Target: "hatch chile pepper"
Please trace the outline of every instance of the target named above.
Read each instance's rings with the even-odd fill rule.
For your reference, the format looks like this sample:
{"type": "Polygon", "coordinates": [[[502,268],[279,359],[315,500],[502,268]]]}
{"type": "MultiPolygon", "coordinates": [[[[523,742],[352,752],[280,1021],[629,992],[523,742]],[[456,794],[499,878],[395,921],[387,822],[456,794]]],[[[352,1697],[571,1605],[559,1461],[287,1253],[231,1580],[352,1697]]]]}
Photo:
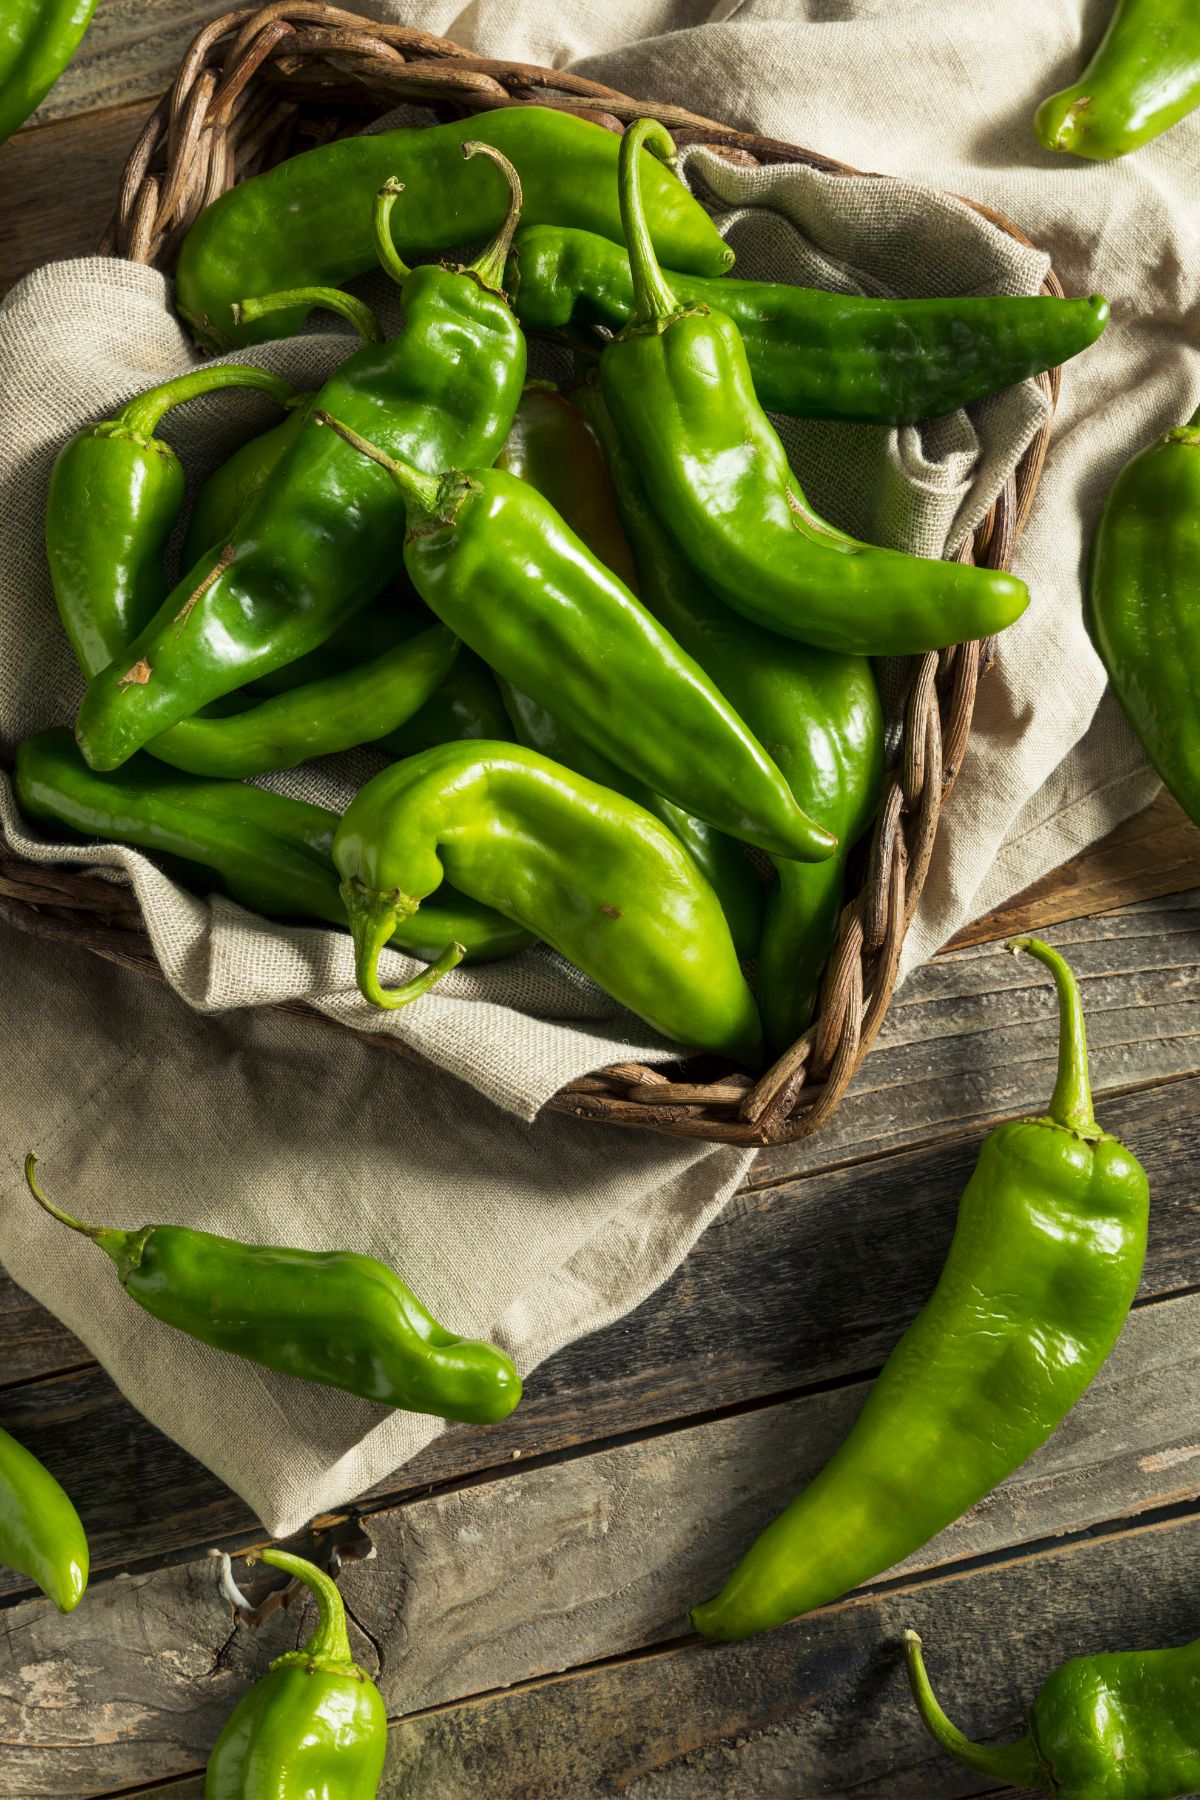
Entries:
{"type": "Polygon", "coordinates": [[[89,1570],[89,1550],[83,1527],[73,1503],[44,1465],[10,1435],[0,1429],[0,1562],[35,1582],[64,1615],[76,1608],[85,1591],[89,1570]]]}
{"type": "Polygon", "coordinates": [[[673,802],[730,835],[783,855],[819,861],[836,849],[836,838],[802,812],[776,767],[703,671],[662,629],[616,576],[603,566],[533,487],[499,469],[449,470],[438,480],[389,455],[322,411],[315,416],[383,469],[404,496],[409,521],[403,560],[413,583],[433,612],[507,681],[545,706],[595,748],[673,802]]]}
{"type": "Polygon", "coordinates": [[[706,669],[776,762],[801,806],[839,835],[835,855],[818,865],[777,858],[778,880],[766,895],[764,925],[758,949],[756,987],[769,1048],[779,1053],[794,1041],[810,1020],[820,973],[833,942],[844,890],[846,857],[875,815],[883,772],[884,719],[874,678],[867,658],[817,650],[769,632],[734,613],[708,591],[656,517],[633,461],[620,443],[597,385],[591,382],[572,395],[593,425],[604,450],[623,525],[634,550],[641,600],[690,655],[706,669]]]}
{"type": "Polygon", "coordinates": [[[1088,1386],[1116,1341],[1137,1288],[1146,1249],[1148,1190],[1145,1173],[1130,1151],[1096,1124],[1089,1091],[1084,1021],[1077,984],[1061,954],[1034,938],[1018,938],[1007,947],[1027,951],[1051,970],[1061,1015],[1058,1073],[1048,1117],[1021,1118],[990,1132],[964,1195],[946,1264],[930,1300],[894,1349],[845,1443],[804,1491],[758,1538],[715,1598],[693,1609],[690,1618],[703,1635],[724,1640],[742,1639],[834,1600],[917,1550],[1005,1479],[1045,1441],[1088,1386]]]}
{"type": "Polygon", "coordinates": [[[1095,641],[1119,701],[1158,774],[1193,821],[1200,823],[1200,410],[1187,425],[1169,431],[1125,466],[1107,497],[1092,548],[1089,582],[1090,615],[1095,641]]]}
{"type": "MultiPolygon", "coordinates": [[[[397,494],[337,439],[307,419],[217,558],[201,558],[123,655],[91,682],[77,717],[77,737],[92,767],[106,770],[198,708],[314,648],[379,591],[401,559],[405,512],[397,494]]],[[[365,346],[343,362],[318,395],[320,407],[334,410],[425,471],[491,461],[506,438],[525,378],[525,346],[520,329],[497,287],[521,200],[514,172],[509,168],[511,209],[497,238],[467,270],[425,264],[407,274],[402,293],[405,323],[397,338],[381,346],[365,346]]]]}
{"type": "Polygon", "coordinates": [[[352,1659],[342,1599],[334,1581],[307,1560],[273,1547],[260,1551],[261,1560],[304,1583],[316,1601],[319,1620],[304,1645],[273,1660],[268,1671],[241,1700],[216,1741],[207,1768],[203,1800],[375,1800],[387,1750],[387,1712],[381,1696],[368,1674],[352,1659]]]}
{"type": "MultiPolygon", "coordinates": [[[[464,173],[460,157],[465,139],[483,142],[503,152],[515,166],[526,193],[527,220],[575,224],[622,242],[616,180],[618,141],[605,127],[553,108],[509,107],[437,126],[345,138],[305,152],[232,188],[207,207],[190,229],[181,248],[177,276],[178,308],[205,347],[218,349],[298,332],[308,311],[303,304],[276,319],[236,325],[231,306],[245,297],[317,283],[338,286],[371,268],[375,259],[369,222],[371,196],[388,177],[396,176],[405,186],[404,201],[392,220],[393,241],[408,260],[489,237],[500,227],[507,201],[502,180],[485,168],[475,180],[464,173]]],[[[719,276],[734,260],[704,210],[672,172],[657,167],[646,171],[648,221],[657,246],[670,266],[719,276]]]]}
{"type": "Polygon", "coordinates": [[[288,383],[266,371],[241,365],[199,367],[142,394],[105,421],[84,427],[58,454],[51,474],[45,516],[45,539],[53,589],[62,622],[84,675],[91,678],[105,668],[145,626],[163,603],[163,551],[183,507],[184,475],[174,450],[154,434],[166,412],[200,395],[232,388],[254,388],[289,406],[298,398],[288,383]]]}
{"type": "Polygon", "coordinates": [[[936,1699],[925,1668],[920,1637],[910,1629],[905,1642],[908,1677],[922,1719],[935,1740],[964,1766],[990,1779],[1013,1787],[1042,1789],[1064,1800],[1182,1800],[1200,1790],[1200,1639],[1179,1648],[1097,1654],[1068,1660],[1046,1680],[1027,1715],[1027,1738],[1013,1745],[976,1744],[967,1739],[949,1720],[936,1699]]]}
{"type": "MultiPolygon", "coordinates": [[[[940,416],[1067,361],[1096,341],[1108,321],[1109,305],[1102,297],[996,296],[889,300],[730,277],[719,280],[664,270],[665,280],[682,307],[720,310],[738,325],[760,407],[791,416],[902,424],[940,416]]],[[[568,226],[526,226],[517,233],[505,281],[524,328],[550,331],[576,323],[622,330],[635,315],[635,290],[627,252],[620,245],[568,226]]]]}
{"type": "Polygon", "coordinates": [[[836,530],[812,511],[792,475],[783,446],[757,400],[736,323],[713,306],[682,308],[662,276],[646,231],[639,184],[642,144],[666,156],[674,146],[658,122],[644,118],[627,129],[621,147],[620,194],[636,300],[635,319],[605,347],[599,363],[603,392],[619,434],[638,466],[656,511],[700,574],[732,608],[775,631],[822,648],[865,654],[909,654],[997,633],[1024,612],[1029,597],[1023,582],[1003,571],[908,555],[863,544],[836,530]]]}
{"type": "Polygon", "coordinates": [[[1193,0],[1117,0],[1108,28],[1078,81],[1044,100],[1034,116],[1034,132],[1046,148],[1100,160],[1122,156],[1147,143],[1200,106],[1200,11],[1193,0]]]}
{"type": "Polygon", "coordinates": [[[81,1223],[46,1199],[35,1175],[37,1157],[31,1152],[24,1161],[27,1184],[38,1204],[53,1218],[95,1242],[114,1262],[126,1293],[152,1316],[203,1343],[299,1379],[342,1389],[382,1405],[459,1421],[484,1423],[506,1418],[521,1398],[521,1380],[510,1359],[491,1344],[459,1337],[441,1326],[393,1270],[372,1256],[347,1251],[322,1251],[246,1244],[206,1231],[169,1224],[123,1230],[81,1223]]]}
{"type": "Polygon", "coordinates": [[[90,22],[97,0],[6,0],[0,11],[0,145],[14,133],[37,108],[70,62],[90,22]]]}
{"type": "MultiPolygon", "coordinates": [[[[313,919],[345,927],[347,919],[331,854],[339,816],[331,810],[239,782],[204,779],[176,773],[141,756],[106,776],[89,769],[68,731],[60,728],[37,733],[18,745],[14,792],[26,817],[64,824],[78,834],[173,857],[219,876],[226,891],[239,903],[268,917],[313,919]]],[[[490,961],[526,948],[531,938],[504,916],[445,887],[414,919],[398,920],[394,946],[415,957],[432,961],[450,940],[462,943],[471,962],[490,961]]]]}
{"type": "Polygon", "coordinates": [[[453,948],[422,977],[386,993],[379,984],[378,956],[400,916],[414,913],[444,878],[544,938],[606,991],[668,1037],[692,1048],[718,1051],[752,1066],[761,1052],[758,1016],[715,894],[673,835],[635,804],[519,745],[446,744],[387,768],[359,791],[339,826],[333,849],[354,937],[360,990],[376,1005],[392,1008],[408,1003],[457,960],[453,948]]]}

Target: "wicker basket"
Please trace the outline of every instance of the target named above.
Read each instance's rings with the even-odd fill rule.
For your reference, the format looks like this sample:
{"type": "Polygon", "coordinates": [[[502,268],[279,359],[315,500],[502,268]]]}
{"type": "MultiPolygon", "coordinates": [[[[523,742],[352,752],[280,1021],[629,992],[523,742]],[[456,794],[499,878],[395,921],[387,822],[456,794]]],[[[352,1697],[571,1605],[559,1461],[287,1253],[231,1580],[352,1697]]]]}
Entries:
{"type": "MultiPolygon", "coordinates": [[[[184,233],[203,207],[236,181],[303,149],[354,130],[404,100],[426,104],[448,117],[536,102],[580,113],[616,131],[643,114],[661,119],[680,145],[702,145],[741,165],[792,162],[852,178],[861,173],[803,148],[734,130],[679,107],[644,102],[567,72],[481,58],[446,40],[413,29],[370,23],[332,6],[302,0],[230,13],[213,21],[193,41],[172,88],[151,114],[128,160],[115,218],[101,249],[138,262],[170,267],[184,233]]],[[[817,1130],[835,1108],[882,1024],[895,982],[901,947],[925,880],[942,810],[966,753],[978,680],[990,664],[990,646],[973,642],[914,660],[898,759],[885,781],[878,824],[823,979],[817,1021],[758,1082],[701,1058],[672,1077],[646,1066],[617,1066],[574,1081],[549,1104],[581,1117],[750,1147],[799,1139],[817,1130]]],[[[140,973],[162,978],[132,895],[107,879],[26,863],[0,846],[0,915],[21,931],[82,947],[140,973]]],[[[1050,433],[1044,426],[962,557],[992,567],[1008,567],[1034,496],[1050,433]]],[[[355,1033],[374,1046],[412,1056],[394,1037],[355,1033]]],[[[297,1006],[278,1009],[345,1031],[313,1008],[297,1006]]],[[[1023,242],[1029,242],[1006,219],[979,205],[976,210],[1023,242]]],[[[1055,402],[1057,372],[1040,378],[1055,402]]],[[[1044,291],[1063,292],[1051,273],[1044,291]]]]}

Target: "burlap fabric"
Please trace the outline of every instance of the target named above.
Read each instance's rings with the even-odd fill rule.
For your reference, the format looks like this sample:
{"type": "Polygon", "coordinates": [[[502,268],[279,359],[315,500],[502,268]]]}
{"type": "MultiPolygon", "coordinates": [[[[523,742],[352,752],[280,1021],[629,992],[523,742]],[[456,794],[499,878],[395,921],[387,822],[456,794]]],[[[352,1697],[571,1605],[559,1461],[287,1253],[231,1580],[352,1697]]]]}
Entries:
{"type": "MultiPolygon", "coordinates": [[[[54,845],[25,826],[3,793],[4,829],[28,855],[103,863],[134,884],[173,993],[96,964],[8,939],[1,978],[14,1033],[1,1115],[14,1154],[36,1142],[53,1185],[83,1214],[113,1222],[184,1219],[259,1241],[349,1245],[387,1257],[453,1326],[498,1337],[527,1374],[558,1346],[625,1313],[666,1277],[732,1190],[746,1163],[740,1155],[535,1116],[549,1094],[576,1073],[619,1058],[664,1056],[668,1048],[545,949],[480,971],[459,970],[416,1007],[381,1017],[356,998],[346,938],[327,929],[271,926],[225,901],[188,895],[135,852],[54,845]],[[302,995],[338,1017],[408,1039],[443,1075],[252,1010],[302,995]]],[[[1114,467],[1152,430],[1190,412],[1197,377],[1177,321],[1197,297],[1195,205],[1200,138],[1191,124],[1116,171],[1052,166],[1025,128],[1035,93],[1060,79],[1079,42],[1076,6],[1036,7],[998,33],[971,0],[887,9],[864,3],[719,7],[655,0],[560,5],[406,6],[390,1],[363,9],[469,39],[482,51],[579,66],[634,93],[684,97],[698,109],[906,177],[858,182],[793,169],[743,171],[696,152],[685,166],[738,250],[739,271],[874,293],[1036,292],[1046,262],[937,189],[974,193],[1007,211],[1047,247],[1071,290],[1109,293],[1117,318],[1105,339],[1068,373],[1050,467],[1018,565],[1036,596],[984,687],[967,769],[953,800],[906,958],[911,968],[970,914],[1020,887],[1151,798],[1155,786],[1110,701],[1081,619],[1080,576],[1086,529],[1114,467]]],[[[0,734],[8,751],[26,731],[70,719],[81,687],[54,612],[40,544],[40,514],[52,456],[70,432],[193,359],[159,273],[89,259],[51,266],[25,280],[0,311],[0,734]]],[[[0,1251],[12,1274],[75,1328],[137,1405],[238,1490],[276,1533],[355,1495],[406,1459],[438,1429],[209,1354],[139,1315],[96,1255],[14,1201],[0,1218],[0,1251]]],[[[813,501],[841,524],[883,542],[938,555],[974,526],[1037,427],[1043,403],[1032,383],[960,416],[896,432],[828,424],[788,427],[788,450],[813,501]]],[[[201,399],[165,426],[195,484],[242,438],[277,416],[259,396],[201,399]]],[[[351,347],[340,331],[323,330],[255,353],[263,364],[311,386],[351,347]]],[[[366,753],[275,779],[284,790],[339,805],[378,761],[366,753]]],[[[414,966],[392,955],[384,975],[399,980],[414,966]]]]}

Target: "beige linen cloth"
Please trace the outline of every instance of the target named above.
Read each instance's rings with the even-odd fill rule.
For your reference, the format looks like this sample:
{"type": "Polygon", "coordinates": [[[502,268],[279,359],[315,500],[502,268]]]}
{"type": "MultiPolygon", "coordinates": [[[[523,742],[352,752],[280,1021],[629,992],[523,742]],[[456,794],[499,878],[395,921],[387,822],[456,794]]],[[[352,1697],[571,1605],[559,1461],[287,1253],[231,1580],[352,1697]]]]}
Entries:
{"type": "MultiPolygon", "coordinates": [[[[277,1535],[358,1494],[409,1458],[440,1428],[211,1353],[142,1316],[91,1244],[67,1237],[20,1199],[19,1152],[39,1147],[46,1181],[67,1207],[104,1222],[187,1221],[256,1241],[356,1247],[390,1260],[449,1325],[502,1342],[527,1375],[559,1346],[628,1312],[668,1275],[735,1188],[745,1157],[538,1113],[571,1076],[616,1059],[669,1055],[667,1047],[547,950],[450,978],[416,1007],[383,1017],[355,995],[348,939],[329,930],[268,924],[225,900],[188,894],[133,851],[57,845],[22,821],[5,787],[0,810],[10,841],[33,858],[104,865],[133,883],[170,987],[7,934],[1,971],[9,1049],[1,1110],[11,1162],[0,1249],[9,1272],[80,1334],[136,1405],[239,1492],[277,1535]],[[303,997],[362,1030],[390,1032],[423,1054],[432,1069],[256,1007],[303,997]]],[[[1106,338],[1068,371],[1051,456],[1018,564],[1035,597],[982,690],[968,764],[955,794],[905,960],[911,969],[968,918],[1034,878],[1150,800],[1156,786],[1112,702],[1081,622],[1081,572],[1087,533],[1111,476],[1141,442],[1190,413],[1200,395],[1200,120],[1187,123],[1128,163],[1108,168],[1055,161],[1033,143],[1027,120],[1039,95],[1065,78],[1099,27],[1103,6],[967,0],[746,0],[479,1],[467,7],[379,0],[362,10],[453,36],[488,54],[574,67],[636,95],[667,100],[903,178],[852,182],[795,168],[749,171],[694,152],[684,168],[737,248],[739,272],[875,293],[1036,293],[1047,262],[947,195],[966,192],[1010,214],[1051,256],[1070,292],[1105,291],[1115,313],[1106,338]]],[[[81,686],[55,615],[41,550],[40,514],[52,457],[71,431],[193,360],[159,273],[91,258],[50,266],[25,280],[0,311],[0,736],[8,753],[27,731],[70,720],[81,686]]],[[[976,524],[1044,416],[1032,383],[964,414],[902,432],[827,424],[787,427],[788,448],[814,503],[847,528],[896,546],[940,555],[976,524]]],[[[277,416],[261,397],[234,394],[199,400],[166,424],[194,485],[238,442],[277,416]]],[[[303,386],[316,384],[351,345],[335,330],[316,330],[255,357],[303,386]]],[[[275,779],[285,790],[340,806],[379,759],[364,753],[275,779]]],[[[384,975],[399,980],[414,966],[390,955],[384,975]]]]}

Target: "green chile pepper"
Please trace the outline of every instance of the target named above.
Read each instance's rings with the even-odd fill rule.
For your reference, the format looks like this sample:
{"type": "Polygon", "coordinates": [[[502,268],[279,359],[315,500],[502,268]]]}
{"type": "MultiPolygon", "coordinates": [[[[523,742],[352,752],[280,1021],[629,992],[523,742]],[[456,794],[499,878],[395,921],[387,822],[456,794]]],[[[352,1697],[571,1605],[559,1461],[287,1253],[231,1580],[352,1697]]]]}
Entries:
{"type": "MultiPolygon", "coordinates": [[[[178,308],[206,348],[223,348],[299,331],[308,308],[301,304],[267,328],[259,322],[236,323],[232,309],[243,297],[318,283],[340,285],[373,267],[374,255],[368,223],[371,197],[387,177],[398,176],[406,192],[392,226],[396,247],[409,260],[492,236],[505,216],[506,197],[502,182],[485,169],[477,180],[464,175],[461,159],[465,139],[498,148],[514,164],[527,193],[526,216],[531,222],[575,223],[620,242],[622,231],[616,184],[618,139],[602,126],[556,109],[534,106],[506,108],[436,126],[341,139],[311,150],[232,188],[205,209],[184,238],[177,271],[178,308]]],[[[647,170],[647,209],[656,244],[672,266],[718,276],[734,259],[704,210],[672,172],[647,170]]]]}
{"type": "Polygon", "coordinates": [[[64,1614],[71,1612],[83,1596],[89,1575],[89,1550],[82,1523],[69,1497],[43,1464],[7,1433],[0,1429],[0,1562],[31,1579],[64,1614]]]}
{"type": "Polygon", "coordinates": [[[246,441],[208,479],[200,490],[190,514],[182,554],[182,565],[192,569],[205,554],[221,546],[297,436],[305,420],[311,396],[304,396],[300,405],[296,406],[280,424],[246,441]]]}
{"type": "MultiPolygon", "coordinates": [[[[141,757],[105,776],[89,769],[67,730],[49,729],[24,740],[18,747],[14,783],[18,803],[27,818],[64,824],[77,834],[182,859],[185,863],[217,874],[233,900],[268,917],[314,919],[345,927],[347,918],[331,856],[338,815],[330,810],[240,782],[210,780],[178,774],[141,757]]],[[[471,962],[493,961],[524,949],[531,939],[502,915],[446,888],[412,920],[398,921],[394,946],[415,957],[432,960],[450,939],[462,943],[471,962]]]]}
{"type": "MultiPolygon", "coordinates": [[[[405,511],[397,495],[332,434],[307,421],[217,557],[203,557],[114,664],[91,681],[77,719],[77,737],[92,767],[108,769],[200,707],[315,648],[380,590],[401,558],[405,511]]],[[[318,395],[320,407],[337,411],[425,470],[436,471],[453,462],[489,462],[504,443],[525,375],[525,340],[496,284],[521,204],[515,173],[508,167],[511,209],[498,238],[465,271],[427,264],[403,275],[404,326],[397,338],[382,346],[364,346],[341,365],[318,395]]],[[[395,185],[380,195],[374,220],[382,238],[395,185]]],[[[385,248],[393,273],[400,272],[389,240],[385,248]]]]}
{"type": "Polygon", "coordinates": [[[1200,106],[1200,11],[1193,0],[1117,0],[1108,28],[1089,63],[1075,84],[1047,98],[1035,113],[1034,130],[1044,147],[1094,159],[1110,159],[1126,154],[1147,143],[1200,106]]]}
{"type": "Polygon", "coordinates": [[[800,805],[839,835],[835,855],[818,865],[777,858],[778,880],[766,895],[764,924],[757,954],[756,988],[769,1048],[778,1053],[792,1043],[809,1022],[822,969],[834,941],[844,891],[846,857],[875,817],[883,772],[885,719],[868,659],[812,649],[793,640],[783,639],[738,616],[708,592],[656,517],[636,468],[617,436],[598,387],[593,382],[573,394],[603,446],[623,525],[634,550],[642,602],[692,657],[709,673],[779,766],[800,805]]]}
{"type": "MultiPolygon", "coordinates": [[[[995,296],[891,300],[730,277],[718,280],[664,270],[666,281],[684,308],[714,308],[732,319],[740,331],[758,402],[766,410],[800,417],[905,424],[949,413],[1068,360],[1093,343],[1107,324],[1109,305],[1102,297],[995,296]]],[[[603,238],[565,226],[525,226],[516,235],[506,278],[517,315],[526,330],[553,330],[577,323],[620,331],[635,317],[634,280],[625,249],[603,238]]]]}
{"type": "Polygon", "coordinates": [[[267,1674],[244,1696],[217,1739],[208,1764],[203,1800],[375,1800],[387,1750],[387,1715],[383,1700],[367,1673],[352,1660],[342,1599],[333,1579],[304,1559],[276,1548],[261,1550],[261,1560],[303,1582],[316,1600],[319,1622],[303,1646],[274,1659],[267,1674]]]}
{"type": "Polygon", "coordinates": [[[207,1345],[299,1379],[344,1390],[386,1406],[464,1422],[489,1423],[507,1417],[519,1402],[522,1382],[510,1359],[490,1344],[457,1336],[439,1324],[394,1271],[376,1258],[358,1253],[250,1245],[191,1227],[156,1225],[126,1230],[83,1224],[47,1200],[35,1176],[37,1157],[31,1152],[25,1159],[26,1182],[37,1203],[56,1220],[93,1240],[115,1263],[124,1291],[152,1316],[207,1345]]]}
{"type": "Polygon", "coordinates": [[[384,469],[404,497],[410,522],[403,555],[409,575],[431,610],[511,684],[548,708],[585,741],[662,795],[728,834],[785,856],[820,861],[836,849],[836,837],[802,812],[777,768],[701,669],[659,626],[623,584],[596,559],[535,489],[501,470],[448,471],[439,481],[390,456],[323,411],[316,416],[384,469]]]}
{"type": "Polygon", "coordinates": [[[1118,698],[1153,766],[1192,820],[1200,824],[1200,546],[1200,410],[1187,425],[1169,432],[1126,464],[1107,498],[1092,549],[1089,585],[1091,621],[1096,644],[1118,698]]]}
{"type": "Polygon", "coordinates": [[[90,679],[106,668],[157,612],[163,601],[162,553],[181,511],[185,478],[174,450],[153,434],[167,411],[199,395],[235,387],[259,389],[288,406],[298,398],[288,383],[265,371],[245,365],[198,367],[139,396],[110,419],[84,428],[58,454],[51,474],[45,517],[45,541],[53,588],[62,622],[83,673],[90,679]]]}
{"type": "Polygon", "coordinates": [[[692,1610],[691,1619],[704,1636],[735,1641],[827,1604],[913,1553],[1026,1461],[1078,1400],[1112,1349],[1136,1292],[1146,1249],[1148,1190],[1145,1173],[1135,1158],[1094,1120],[1088,1081],[1084,1020],[1075,978],[1059,953],[1034,938],[1019,938],[1008,947],[1027,950],[1051,970],[1061,1011],[1058,1076],[1048,1116],[1004,1123],[988,1136],[963,1199],[950,1252],[934,1294],[893,1351],[845,1443],[810,1485],[758,1538],[715,1598],[692,1610]]]}
{"type": "Polygon", "coordinates": [[[97,0],[6,0],[0,12],[0,144],[13,134],[37,108],[70,62],[90,22],[97,0]]]}
{"type": "Polygon", "coordinates": [[[967,1768],[1007,1786],[1042,1789],[1064,1800],[1182,1800],[1200,1790],[1200,1639],[1180,1648],[1099,1654],[1071,1659],[1056,1670],[1043,1685],[1029,1711],[1027,1738],[1013,1745],[976,1744],[967,1739],[947,1718],[932,1690],[924,1664],[920,1636],[908,1630],[905,1647],[909,1680],[922,1720],[938,1743],[967,1768]]]}
{"type": "Polygon", "coordinates": [[[783,635],[831,650],[880,655],[920,652],[998,633],[1025,610],[1029,597],[1023,582],[1003,571],[911,556],[859,543],[815,515],[794,481],[783,446],[756,399],[740,333],[732,318],[710,306],[682,308],[664,279],[646,231],[639,186],[642,144],[665,156],[674,148],[666,130],[648,118],[630,127],[621,142],[620,192],[636,300],[635,320],[604,349],[600,363],[603,392],[618,432],[639,467],[655,509],[697,571],[733,609],[783,635]]]}
{"type": "Polygon", "coordinates": [[[393,1008],[413,1001],[459,960],[457,944],[415,980],[386,993],[379,983],[378,956],[400,917],[413,914],[444,878],[545,939],[619,1001],[672,1040],[755,1064],[761,1049],[758,1017],[717,898],[676,838],[640,807],[523,747],[483,742],[443,745],[384,770],[358,793],[340,824],[333,848],[355,941],[359,988],[376,1005],[393,1008]]]}

